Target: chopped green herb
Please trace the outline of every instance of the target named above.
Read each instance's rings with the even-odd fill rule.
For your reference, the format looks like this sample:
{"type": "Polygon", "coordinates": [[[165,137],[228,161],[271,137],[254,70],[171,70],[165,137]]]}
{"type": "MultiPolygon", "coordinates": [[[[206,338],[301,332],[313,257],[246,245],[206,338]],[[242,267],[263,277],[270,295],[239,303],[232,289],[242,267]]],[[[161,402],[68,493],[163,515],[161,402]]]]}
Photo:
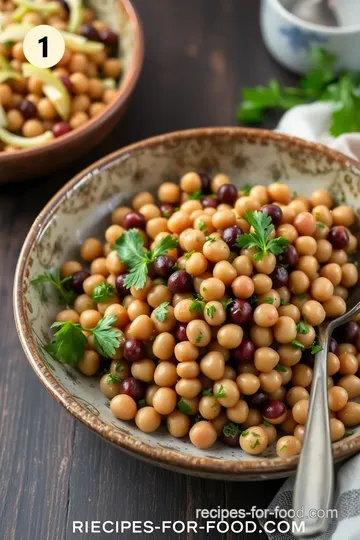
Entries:
{"type": "Polygon", "coordinates": [[[92,299],[94,303],[101,303],[115,296],[115,287],[109,283],[107,282],[102,282],[104,283],[99,283],[94,289],[92,295],[92,299]]]}
{"type": "Polygon", "coordinates": [[[291,343],[292,347],[295,349],[304,350],[304,348],[305,348],[303,344],[296,340],[292,340],[291,343]]]}
{"type": "Polygon", "coordinates": [[[240,235],[236,241],[236,245],[241,248],[255,248],[257,251],[254,256],[254,260],[257,262],[262,260],[264,255],[271,253],[275,255],[275,256],[280,255],[288,244],[288,240],[285,237],[271,238],[274,228],[271,217],[265,212],[256,210],[252,212],[248,210],[245,215],[246,221],[253,227],[254,231],[249,233],[240,235]]]}
{"type": "Polygon", "coordinates": [[[293,197],[297,197],[298,195],[299,194],[295,191],[293,191],[292,196],[293,197]]]}
{"type": "Polygon", "coordinates": [[[320,221],[317,222],[317,227],[323,229],[326,227],[325,223],[324,223],[320,221]]]}
{"type": "Polygon", "coordinates": [[[117,383],[122,381],[122,379],[116,374],[110,373],[106,378],[106,383],[110,385],[111,384],[117,383]]]}
{"type": "Polygon", "coordinates": [[[253,295],[249,297],[248,302],[251,304],[253,304],[257,302],[257,296],[258,295],[254,294],[253,295]]]}
{"type": "Polygon", "coordinates": [[[221,385],[218,392],[214,394],[214,395],[217,399],[226,398],[226,394],[224,389],[223,386],[224,385],[221,385]]]}
{"type": "Polygon", "coordinates": [[[189,307],[189,311],[192,312],[196,310],[201,314],[202,314],[205,308],[205,304],[206,304],[202,296],[198,294],[199,295],[197,295],[193,297],[193,301],[190,305],[189,307]]]}
{"type": "Polygon", "coordinates": [[[323,348],[321,346],[314,343],[311,347],[311,354],[314,355],[319,352],[323,350],[323,348]]]}
{"type": "Polygon", "coordinates": [[[154,315],[157,321],[158,320],[160,322],[165,322],[167,318],[167,314],[168,312],[167,307],[169,306],[169,302],[162,302],[154,311],[154,315]]]}
{"type": "Polygon", "coordinates": [[[74,291],[70,289],[67,285],[69,285],[72,278],[72,276],[68,276],[62,279],[60,273],[60,268],[57,268],[53,276],[49,271],[39,275],[31,281],[31,285],[38,285],[48,283],[52,285],[57,291],[60,302],[64,304],[68,308],[72,307],[74,301],[76,296],[74,291]]]}
{"type": "Polygon", "coordinates": [[[287,446],[285,443],[280,449],[280,451],[282,451],[286,449],[287,447],[287,446]]]}
{"type": "Polygon", "coordinates": [[[222,303],[225,310],[225,311],[230,307],[234,300],[234,299],[231,298],[227,300],[222,303]]]}
{"type": "Polygon", "coordinates": [[[148,273],[148,268],[150,264],[154,262],[157,257],[161,255],[165,255],[168,251],[178,246],[178,240],[169,235],[161,239],[160,241],[152,251],[145,251],[143,238],[136,229],[131,229],[124,233],[116,240],[115,249],[121,262],[128,265],[130,271],[126,276],[124,283],[125,287],[129,288],[133,286],[138,290],[144,287],[148,273]]]}
{"type": "Polygon", "coordinates": [[[198,422],[203,420],[203,417],[199,414],[197,414],[194,418],[194,423],[198,423],[198,422]]]}
{"type": "Polygon", "coordinates": [[[346,430],[344,434],[343,438],[348,437],[354,434],[356,432],[353,430],[346,430]]]}
{"type": "Polygon", "coordinates": [[[196,191],[190,194],[188,199],[191,200],[203,200],[204,196],[202,192],[200,191],[196,191]]]}
{"type": "Polygon", "coordinates": [[[274,298],[270,297],[266,297],[264,298],[263,299],[263,303],[272,304],[274,303],[274,298]]]}
{"type": "Polygon", "coordinates": [[[202,338],[202,332],[200,331],[195,340],[197,344],[201,342],[202,338]]]}
{"type": "Polygon", "coordinates": [[[287,369],[283,366],[281,364],[277,364],[274,369],[279,372],[287,372],[287,369]]]}
{"type": "Polygon", "coordinates": [[[123,371],[124,371],[124,366],[122,364],[118,363],[116,363],[115,366],[115,370],[118,374],[119,373],[123,371]]]}
{"type": "Polygon", "coordinates": [[[206,226],[203,220],[200,220],[199,225],[199,230],[205,232],[206,230],[206,226]]]}
{"type": "Polygon", "coordinates": [[[216,238],[212,236],[207,236],[206,238],[206,242],[212,243],[216,242],[216,238]]]}
{"type": "Polygon", "coordinates": [[[296,327],[297,333],[304,335],[308,334],[310,332],[309,328],[304,322],[300,321],[297,325],[296,327]]]}
{"type": "Polygon", "coordinates": [[[138,401],[138,409],[142,408],[147,406],[146,400],[144,399],[142,399],[138,401]]]}
{"type": "Polygon", "coordinates": [[[240,429],[238,425],[233,422],[228,422],[223,428],[223,434],[228,437],[235,437],[239,435],[240,433],[240,429]]]}
{"type": "Polygon", "coordinates": [[[171,215],[170,211],[168,210],[164,210],[163,213],[163,217],[164,217],[168,219],[171,215]]]}
{"type": "Polygon", "coordinates": [[[216,307],[213,305],[211,305],[206,307],[206,313],[211,319],[213,318],[215,313],[216,313],[216,307]]]}
{"type": "Polygon", "coordinates": [[[260,443],[259,439],[256,439],[252,444],[251,442],[250,447],[253,451],[258,445],[259,447],[260,443]]]}
{"type": "Polygon", "coordinates": [[[264,418],[263,423],[265,427],[269,427],[270,425],[270,423],[266,420],[264,418]]]}
{"type": "Polygon", "coordinates": [[[189,414],[191,411],[191,407],[185,402],[184,402],[181,398],[177,404],[177,409],[178,407],[179,411],[185,414],[189,414]]]}
{"type": "Polygon", "coordinates": [[[240,188],[244,195],[245,196],[249,196],[250,192],[250,190],[251,190],[253,186],[249,184],[246,184],[246,185],[240,188]]]}
{"type": "Polygon", "coordinates": [[[252,435],[256,437],[257,437],[261,436],[259,434],[255,432],[251,432],[252,435]]]}
{"type": "Polygon", "coordinates": [[[283,299],[281,297],[280,302],[280,306],[286,306],[290,305],[289,302],[287,302],[283,299]]]}
{"type": "Polygon", "coordinates": [[[210,389],[206,389],[202,391],[202,395],[205,396],[211,396],[213,395],[213,391],[212,388],[208,388],[210,389]]]}
{"type": "Polygon", "coordinates": [[[179,270],[180,268],[180,267],[176,262],[172,268],[173,273],[174,272],[179,270]]]}
{"type": "Polygon", "coordinates": [[[249,430],[246,430],[242,432],[241,435],[242,437],[246,437],[249,433],[249,430]]]}
{"type": "Polygon", "coordinates": [[[303,294],[298,295],[298,299],[301,301],[303,301],[306,297],[306,296],[303,292],[303,294]]]}
{"type": "Polygon", "coordinates": [[[191,250],[193,251],[187,252],[184,256],[187,261],[195,252],[195,250],[191,250]]]}

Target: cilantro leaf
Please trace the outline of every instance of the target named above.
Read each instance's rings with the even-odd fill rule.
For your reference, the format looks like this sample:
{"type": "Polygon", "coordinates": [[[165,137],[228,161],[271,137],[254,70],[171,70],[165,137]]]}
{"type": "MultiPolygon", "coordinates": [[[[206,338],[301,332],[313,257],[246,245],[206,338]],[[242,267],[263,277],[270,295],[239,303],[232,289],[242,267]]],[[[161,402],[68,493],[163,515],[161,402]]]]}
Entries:
{"type": "Polygon", "coordinates": [[[57,332],[56,332],[52,341],[45,346],[45,350],[55,359],[61,363],[64,364],[76,365],[83,358],[86,344],[87,344],[87,339],[82,330],[79,324],[75,324],[69,321],[65,322],[56,322],[52,324],[51,328],[58,328],[57,332]]]}
{"type": "Polygon", "coordinates": [[[205,396],[211,396],[213,395],[213,391],[212,388],[208,388],[210,389],[206,389],[202,391],[202,395],[205,396]]]}
{"type": "Polygon", "coordinates": [[[216,313],[216,307],[213,305],[209,305],[211,306],[206,306],[206,313],[208,317],[212,319],[213,318],[215,313],[216,313]]]}
{"type": "Polygon", "coordinates": [[[203,336],[201,331],[200,331],[197,336],[195,340],[197,344],[201,342],[203,336]]]}
{"type": "Polygon", "coordinates": [[[229,422],[224,426],[222,431],[225,436],[230,437],[235,437],[239,435],[241,430],[240,429],[238,425],[233,422],[229,422]]]}
{"type": "Polygon", "coordinates": [[[122,336],[122,332],[118,329],[113,327],[116,321],[116,315],[107,315],[101,319],[93,329],[87,329],[93,336],[94,345],[98,353],[102,356],[107,358],[111,358],[115,354],[116,350],[120,345],[120,337],[122,336]]]}
{"type": "Polygon", "coordinates": [[[187,403],[182,400],[184,399],[180,399],[178,403],[177,402],[177,407],[181,413],[188,414],[191,412],[191,408],[187,403]]]}
{"type": "Polygon", "coordinates": [[[191,250],[193,251],[187,252],[184,256],[186,261],[187,260],[195,253],[196,253],[195,250],[191,250]]]}
{"type": "Polygon", "coordinates": [[[269,427],[270,425],[270,423],[266,420],[264,418],[263,423],[265,427],[269,427]]]}
{"type": "Polygon", "coordinates": [[[263,299],[263,303],[272,304],[274,303],[274,298],[270,297],[266,297],[264,298],[263,299]]]}
{"type": "Polygon", "coordinates": [[[226,312],[229,306],[230,307],[234,300],[235,299],[231,298],[223,302],[223,306],[226,312]]]}
{"type": "Polygon", "coordinates": [[[269,253],[273,253],[275,256],[281,254],[288,244],[288,240],[285,237],[271,238],[271,235],[274,230],[271,217],[267,213],[256,210],[252,212],[248,210],[245,215],[245,219],[253,228],[254,232],[252,232],[239,236],[236,241],[236,245],[241,248],[256,248],[257,252],[254,256],[254,260],[258,262],[258,261],[262,260],[263,256],[269,253]]]}
{"type": "Polygon", "coordinates": [[[95,304],[96,303],[101,303],[111,298],[115,295],[115,290],[114,286],[107,282],[102,282],[104,283],[99,283],[94,289],[92,294],[92,298],[95,304]]]}
{"type": "Polygon", "coordinates": [[[296,340],[292,340],[291,343],[292,347],[295,349],[304,350],[304,348],[305,348],[303,344],[296,340]]]}
{"type": "Polygon", "coordinates": [[[323,348],[321,346],[314,343],[311,347],[311,354],[314,355],[319,352],[323,350],[323,348]]]}
{"type": "Polygon", "coordinates": [[[284,366],[281,365],[281,364],[277,364],[274,369],[279,372],[285,372],[286,374],[287,370],[284,366]]]}
{"type": "Polygon", "coordinates": [[[188,198],[190,200],[202,200],[204,197],[203,193],[200,191],[196,191],[192,193],[191,193],[188,198]]]}
{"type": "Polygon", "coordinates": [[[250,193],[250,189],[251,190],[253,186],[249,184],[246,184],[240,188],[244,195],[245,196],[249,196],[250,193]]]}
{"type": "Polygon", "coordinates": [[[106,383],[108,384],[112,384],[117,383],[122,381],[122,379],[117,374],[109,373],[106,379],[106,383]]]}
{"type": "Polygon", "coordinates": [[[39,275],[31,281],[31,285],[38,285],[48,283],[52,285],[56,290],[58,294],[59,299],[61,303],[65,304],[66,307],[71,308],[75,299],[76,295],[74,291],[67,287],[73,276],[68,276],[62,279],[60,273],[60,268],[57,268],[54,275],[49,272],[45,272],[39,275]]]}
{"type": "Polygon", "coordinates": [[[217,393],[214,394],[214,395],[217,399],[226,398],[226,395],[223,385],[221,385],[217,393]]]}
{"type": "Polygon", "coordinates": [[[155,318],[160,322],[165,322],[167,318],[167,314],[168,312],[167,308],[169,304],[169,302],[163,302],[154,310],[155,318]]]}
{"type": "Polygon", "coordinates": [[[129,272],[126,277],[123,285],[128,288],[133,287],[138,290],[144,287],[148,273],[148,267],[159,255],[164,255],[170,250],[178,246],[178,241],[170,235],[166,236],[158,243],[153,251],[145,251],[144,246],[143,239],[140,233],[135,229],[131,229],[120,236],[117,240],[114,248],[116,251],[120,260],[129,267],[129,272]]]}
{"type": "Polygon", "coordinates": [[[297,325],[296,327],[297,333],[304,335],[308,334],[310,332],[309,328],[304,322],[300,321],[297,325]]]}
{"type": "Polygon", "coordinates": [[[198,295],[197,295],[193,297],[193,301],[190,305],[189,307],[189,311],[192,312],[196,310],[201,314],[202,314],[205,308],[205,304],[206,304],[203,298],[199,293],[198,295]]]}

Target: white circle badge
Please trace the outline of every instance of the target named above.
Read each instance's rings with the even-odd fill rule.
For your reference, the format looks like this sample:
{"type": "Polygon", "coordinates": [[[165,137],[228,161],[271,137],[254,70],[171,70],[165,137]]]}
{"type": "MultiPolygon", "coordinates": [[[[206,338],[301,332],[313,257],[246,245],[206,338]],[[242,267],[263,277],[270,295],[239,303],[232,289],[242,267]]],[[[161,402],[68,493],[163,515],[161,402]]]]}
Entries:
{"type": "Polygon", "coordinates": [[[62,34],[54,27],[47,25],[38,25],[30,30],[26,35],[23,42],[23,48],[24,54],[29,63],[39,68],[49,68],[55,66],[63,57],[65,50],[65,43],[62,34]]]}

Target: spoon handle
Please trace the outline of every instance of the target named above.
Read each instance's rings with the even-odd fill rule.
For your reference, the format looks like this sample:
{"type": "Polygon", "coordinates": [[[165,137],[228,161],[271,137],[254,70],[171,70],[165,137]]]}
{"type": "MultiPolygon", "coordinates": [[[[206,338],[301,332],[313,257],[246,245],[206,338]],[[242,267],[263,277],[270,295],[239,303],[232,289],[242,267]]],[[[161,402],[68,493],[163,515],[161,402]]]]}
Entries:
{"type": "Polygon", "coordinates": [[[315,355],[315,359],[310,402],[301,454],[297,471],[293,497],[293,507],[295,511],[299,510],[303,511],[302,517],[295,518],[299,528],[303,527],[305,529],[294,535],[298,537],[311,536],[318,536],[326,531],[328,524],[328,519],[327,515],[333,500],[334,482],[334,472],[330,432],[328,407],[327,368],[327,358],[329,338],[328,328],[319,328],[319,344],[323,349],[315,355]],[[323,510],[319,516],[314,514],[319,510],[323,510]],[[310,516],[313,510],[313,517],[310,516]]]}

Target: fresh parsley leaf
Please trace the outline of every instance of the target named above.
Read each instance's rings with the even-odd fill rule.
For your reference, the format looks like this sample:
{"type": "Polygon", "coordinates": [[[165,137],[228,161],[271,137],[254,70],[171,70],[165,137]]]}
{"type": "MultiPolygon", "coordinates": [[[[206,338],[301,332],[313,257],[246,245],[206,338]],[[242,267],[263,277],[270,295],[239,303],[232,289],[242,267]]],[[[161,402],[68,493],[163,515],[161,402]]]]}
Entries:
{"type": "Polygon", "coordinates": [[[310,332],[309,328],[304,322],[300,321],[297,325],[296,327],[297,333],[304,335],[308,334],[310,332]]]}
{"type": "Polygon", "coordinates": [[[249,184],[245,184],[244,186],[240,188],[244,195],[245,196],[249,196],[250,192],[250,190],[251,190],[253,186],[249,184]]]}
{"type": "Polygon", "coordinates": [[[265,427],[269,427],[270,425],[270,423],[266,420],[264,418],[263,423],[265,427]]]}
{"type": "Polygon", "coordinates": [[[283,366],[281,364],[277,364],[274,369],[279,372],[287,372],[287,369],[283,366]]]}
{"type": "Polygon", "coordinates": [[[199,422],[200,421],[204,420],[203,419],[203,417],[199,414],[197,414],[194,418],[194,424],[199,422]]]}
{"type": "Polygon", "coordinates": [[[301,302],[302,301],[306,298],[306,295],[303,293],[299,295],[298,294],[298,298],[301,302]]]}
{"type": "Polygon", "coordinates": [[[314,343],[311,347],[311,354],[314,355],[319,352],[323,350],[323,348],[321,346],[314,343]]]}
{"type": "Polygon", "coordinates": [[[236,245],[241,248],[255,248],[257,251],[254,256],[254,260],[258,262],[258,261],[262,260],[263,256],[271,253],[276,256],[282,253],[285,248],[288,244],[288,240],[285,237],[271,238],[271,235],[274,229],[271,218],[267,213],[256,210],[252,212],[248,210],[245,215],[246,221],[253,227],[254,231],[249,233],[240,235],[236,241],[236,245]]]}
{"type": "Polygon", "coordinates": [[[233,298],[229,298],[229,299],[225,301],[222,303],[225,310],[225,311],[230,307],[234,300],[233,298]]]}
{"type": "Polygon", "coordinates": [[[259,447],[260,443],[259,439],[256,439],[255,441],[250,444],[251,449],[254,450],[258,445],[259,447]]]}
{"type": "Polygon", "coordinates": [[[45,350],[55,359],[61,363],[64,364],[76,365],[83,358],[86,344],[87,344],[87,339],[82,330],[79,324],[75,324],[69,321],[65,322],[56,322],[52,324],[51,328],[58,328],[52,341],[45,346],[45,350]]]}
{"type": "Polygon", "coordinates": [[[305,348],[303,344],[296,340],[292,340],[291,343],[292,347],[295,349],[305,350],[303,349],[305,348]]]}
{"type": "Polygon", "coordinates": [[[167,314],[168,312],[167,308],[169,304],[169,302],[162,302],[154,311],[154,315],[156,319],[160,322],[165,322],[167,318],[167,314]]]}
{"type": "Polygon", "coordinates": [[[142,408],[147,406],[146,400],[144,399],[142,399],[138,401],[138,409],[142,408]]]}
{"type": "Polygon", "coordinates": [[[241,435],[242,437],[246,437],[249,433],[249,430],[246,430],[242,432],[241,435]]]}
{"type": "Polygon", "coordinates": [[[204,232],[205,234],[207,231],[206,226],[203,220],[200,220],[199,225],[199,230],[204,232]]]}
{"type": "Polygon", "coordinates": [[[196,191],[192,193],[191,193],[188,198],[190,200],[202,200],[204,197],[203,193],[200,191],[196,191]]]}
{"type": "Polygon", "coordinates": [[[115,371],[118,373],[122,372],[123,370],[124,372],[124,366],[118,362],[118,363],[115,364],[115,371]]]}
{"type": "Polygon", "coordinates": [[[353,430],[346,430],[344,434],[343,438],[348,437],[354,434],[356,432],[353,430]]]}
{"type": "Polygon", "coordinates": [[[171,212],[169,210],[165,210],[162,212],[163,216],[164,217],[168,219],[171,215],[171,212]]]}
{"type": "Polygon", "coordinates": [[[258,295],[254,294],[248,298],[248,302],[251,304],[253,304],[257,302],[257,296],[258,295]]]}
{"type": "Polygon", "coordinates": [[[49,271],[39,275],[31,281],[31,285],[38,285],[48,283],[52,285],[56,290],[58,294],[60,302],[66,305],[66,307],[71,308],[76,296],[75,292],[68,287],[67,286],[72,278],[72,276],[61,278],[60,272],[60,268],[55,269],[55,275],[52,275],[49,271]]]}
{"type": "Polygon", "coordinates": [[[322,221],[317,221],[317,227],[323,229],[326,227],[325,223],[321,222],[322,221]]]}
{"type": "Polygon", "coordinates": [[[283,299],[281,297],[280,302],[280,306],[286,306],[290,305],[289,302],[287,302],[283,299]]]}
{"type": "Polygon", "coordinates": [[[184,402],[181,398],[177,404],[177,407],[180,411],[181,412],[185,414],[189,414],[191,411],[191,407],[185,402],[184,402]]]}
{"type": "Polygon", "coordinates": [[[144,287],[148,273],[148,267],[159,255],[164,255],[170,250],[178,246],[178,241],[170,235],[166,236],[158,243],[153,251],[145,251],[144,246],[143,239],[140,233],[135,229],[131,229],[120,236],[117,240],[114,248],[116,251],[120,260],[129,267],[129,272],[126,277],[124,283],[125,287],[129,288],[133,286],[137,290],[144,287]]]}
{"type": "Polygon", "coordinates": [[[287,446],[285,443],[280,449],[280,451],[282,451],[286,449],[287,447],[287,446]]]}
{"type": "Polygon", "coordinates": [[[202,332],[200,331],[197,336],[195,340],[197,344],[201,342],[202,338],[202,332]]]}
{"type": "Polygon", "coordinates": [[[106,379],[106,383],[108,384],[112,384],[117,383],[122,381],[122,380],[119,376],[119,375],[113,373],[109,373],[106,379]]]}
{"type": "Polygon", "coordinates": [[[221,385],[217,393],[214,394],[214,395],[217,399],[226,398],[226,394],[224,389],[223,386],[224,385],[221,385]]]}
{"type": "Polygon", "coordinates": [[[184,256],[187,261],[195,252],[195,250],[191,250],[193,251],[187,252],[184,256]]]}
{"type": "Polygon", "coordinates": [[[223,434],[228,437],[235,437],[239,435],[241,430],[240,429],[238,425],[233,422],[228,422],[223,428],[223,434]]]}
{"type": "Polygon", "coordinates": [[[213,305],[211,305],[206,307],[206,313],[208,316],[208,317],[212,319],[213,318],[215,313],[216,313],[216,307],[213,305]]]}
{"type": "Polygon", "coordinates": [[[212,243],[216,242],[216,238],[212,236],[207,236],[206,238],[206,242],[212,243]]]}
{"type": "Polygon", "coordinates": [[[264,298],[263,299],[263,303],[272,304],[274,303],[274,298],[270,297],[266,297],[264,298]]]}
{"type": "Polygon", "coordinates": [[[202,395],[205,396],[211,396],[213,395],[213,391],[212,388],[208,388],[210,389],[206,389],[202,391],[202,395]]]}
{"type": "Polygon", "coordinates": [[[192,312],[196,310],[201,314],[202,314],[205,308],[205,304],[206,304],[202,296],[198,294],[199,295],[197,295],[193,297],[193,301],[190,305],[189,307],[189,311],[192,312]]]}
{"type": "Polygon", "coordinates": [[[116,315],[107,315],[101,319],[93,329],[85,329],[92,334],[95,348],[100,355],[110,359],[114,355],[116,350],[120,345],[120,339],[122,335],[121,331],[113,326],[116,322],[116,315]]]}
{"type": "Polygon", "coordinates": [[[111,298],[115,295],[115,290],[114,286],[107,282],[102,282],[104,283],[99,283],[94,289],[92,294],[92,298],[95,304],[96,303],[101,303],[111,298]]]}

